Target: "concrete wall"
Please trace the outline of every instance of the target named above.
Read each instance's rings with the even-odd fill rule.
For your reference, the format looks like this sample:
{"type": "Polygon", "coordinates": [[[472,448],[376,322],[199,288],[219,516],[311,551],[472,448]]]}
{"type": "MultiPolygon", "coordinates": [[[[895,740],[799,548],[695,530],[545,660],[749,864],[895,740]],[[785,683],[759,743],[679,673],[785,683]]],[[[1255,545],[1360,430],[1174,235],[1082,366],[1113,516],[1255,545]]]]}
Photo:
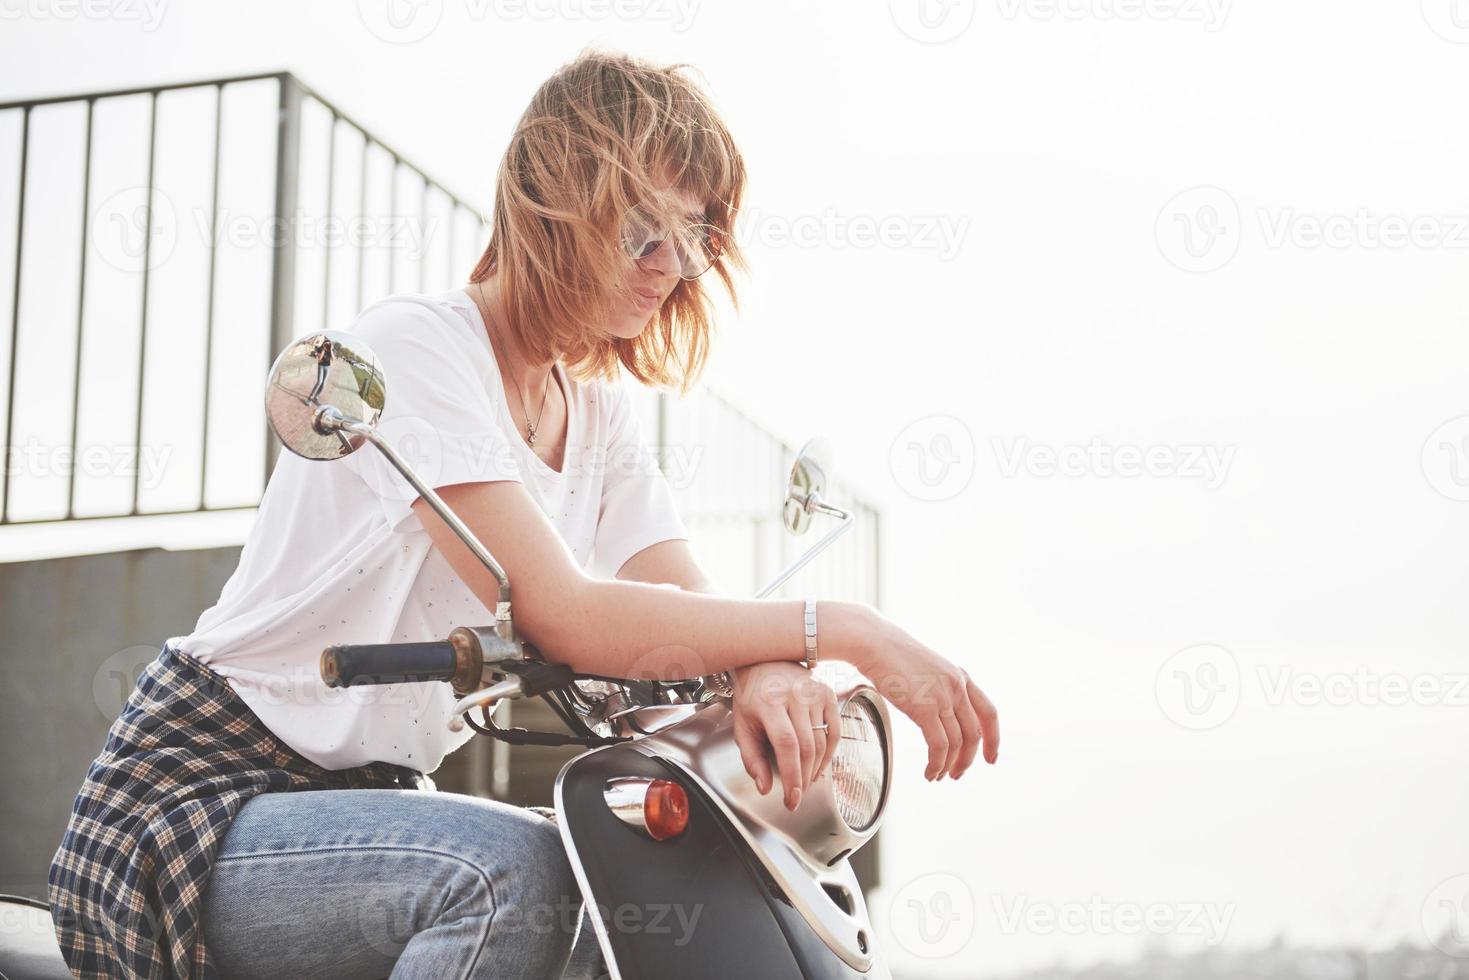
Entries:
{"type": "Polygon", "coordinates": [[[89,763],[100,751],[106,734],[143,667],[156,656],[165,638],[190,632],[200,613],[213,602],[238,561],[239,547],[173,552],[155,549],[0,565],[0,746],[0,771],[7,787],[1,795],[5,829],[0,838],[0,891],[44,897],[47,871],[89,763]]]}

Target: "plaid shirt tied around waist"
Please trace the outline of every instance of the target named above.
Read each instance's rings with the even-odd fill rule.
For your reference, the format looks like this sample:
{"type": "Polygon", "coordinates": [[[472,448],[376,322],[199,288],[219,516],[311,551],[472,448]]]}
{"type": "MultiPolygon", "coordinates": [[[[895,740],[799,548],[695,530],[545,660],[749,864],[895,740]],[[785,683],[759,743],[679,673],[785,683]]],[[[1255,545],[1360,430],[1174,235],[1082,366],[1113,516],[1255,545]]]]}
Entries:
{"type": "Polygon", "coordinates": [[[108,734],[102,753],[91,763],[48,875],[48,897],[63,957],[75,976],[116,978],[217,978],[200,926],[202,899],[219,845],[237,811],[256,793],[365,788],[433,789],[432,781],[414,769],[378,762],[346,770],[326,770],[299,755],[267,729],[220,675],[186,654],[166,646],[144,672],[108,734]]]}

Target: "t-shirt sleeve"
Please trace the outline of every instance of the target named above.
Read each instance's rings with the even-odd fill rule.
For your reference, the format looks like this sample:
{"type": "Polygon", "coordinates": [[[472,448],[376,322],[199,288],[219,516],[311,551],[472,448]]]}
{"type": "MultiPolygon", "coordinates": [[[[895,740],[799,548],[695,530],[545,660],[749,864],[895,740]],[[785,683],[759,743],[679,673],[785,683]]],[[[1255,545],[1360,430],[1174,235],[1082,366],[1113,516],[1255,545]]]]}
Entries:
{"type": "MultiPolygon", "coordinates": [[[[456,484],[523,479],[504,429],[499,425],[482,372],[485,366],[470,345],[473,341],[431,309],[410,301],[388,301],[366,310],[348,331],[363,338],[376,354],[385,377],[386,397],[377,430],[425,484],[435,489],[456,484]]],[[[419,494],[376,448],[364,445],[342,462],[355,470],[378,500],[389,526],[397,532],[420,526],[411,506],[419,494]]]]}
{"type": "Polygon", "coordinates": [[[646,548],[666,540],[687,540],[689,535],[676,510],[670,485],[658,465],[655,449],[645,441],[640,420],[625,388],[619,385],[605,385],[603,398],[610,405],[606,462],[592,566],[599,573],[612,577],[627,560],[646,548]]]}

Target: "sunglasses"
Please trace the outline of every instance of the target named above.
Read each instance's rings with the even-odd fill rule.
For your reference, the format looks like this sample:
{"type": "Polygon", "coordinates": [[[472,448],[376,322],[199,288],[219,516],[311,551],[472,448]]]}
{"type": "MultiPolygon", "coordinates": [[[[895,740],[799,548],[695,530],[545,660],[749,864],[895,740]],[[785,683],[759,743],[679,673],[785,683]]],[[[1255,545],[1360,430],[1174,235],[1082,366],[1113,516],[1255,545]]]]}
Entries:
{"type": "Polygon", "coordinates": [[[724,249],[724,235],[716,226],[705,223],[689,223],[672,230],[640,205],[634,205],[625,215],[622,223],[621,240],[625,254],[632,260],[641,261],[650,257],[668,240],[672,238],[680,279],[694,280],[711,268],[724,249]]]}

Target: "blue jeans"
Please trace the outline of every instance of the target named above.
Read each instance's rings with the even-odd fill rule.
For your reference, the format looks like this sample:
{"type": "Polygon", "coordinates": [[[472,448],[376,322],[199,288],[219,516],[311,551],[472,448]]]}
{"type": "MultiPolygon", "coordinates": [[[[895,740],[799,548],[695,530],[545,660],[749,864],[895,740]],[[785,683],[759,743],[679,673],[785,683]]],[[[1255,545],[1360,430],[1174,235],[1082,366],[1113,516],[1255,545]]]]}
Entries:
{"type": "Polygon", "coordinates": [[[583,919],[581,898],[555,825],[533,811],[464,795],[434,791],[356,789],[265,793],[250,798],[231,822],[206,888],[201,921],[213,959],[225,977],[312,980],[385,977],[466,980],[473,978],[592,978],[603,974],[594,931],[583,919]]]}

